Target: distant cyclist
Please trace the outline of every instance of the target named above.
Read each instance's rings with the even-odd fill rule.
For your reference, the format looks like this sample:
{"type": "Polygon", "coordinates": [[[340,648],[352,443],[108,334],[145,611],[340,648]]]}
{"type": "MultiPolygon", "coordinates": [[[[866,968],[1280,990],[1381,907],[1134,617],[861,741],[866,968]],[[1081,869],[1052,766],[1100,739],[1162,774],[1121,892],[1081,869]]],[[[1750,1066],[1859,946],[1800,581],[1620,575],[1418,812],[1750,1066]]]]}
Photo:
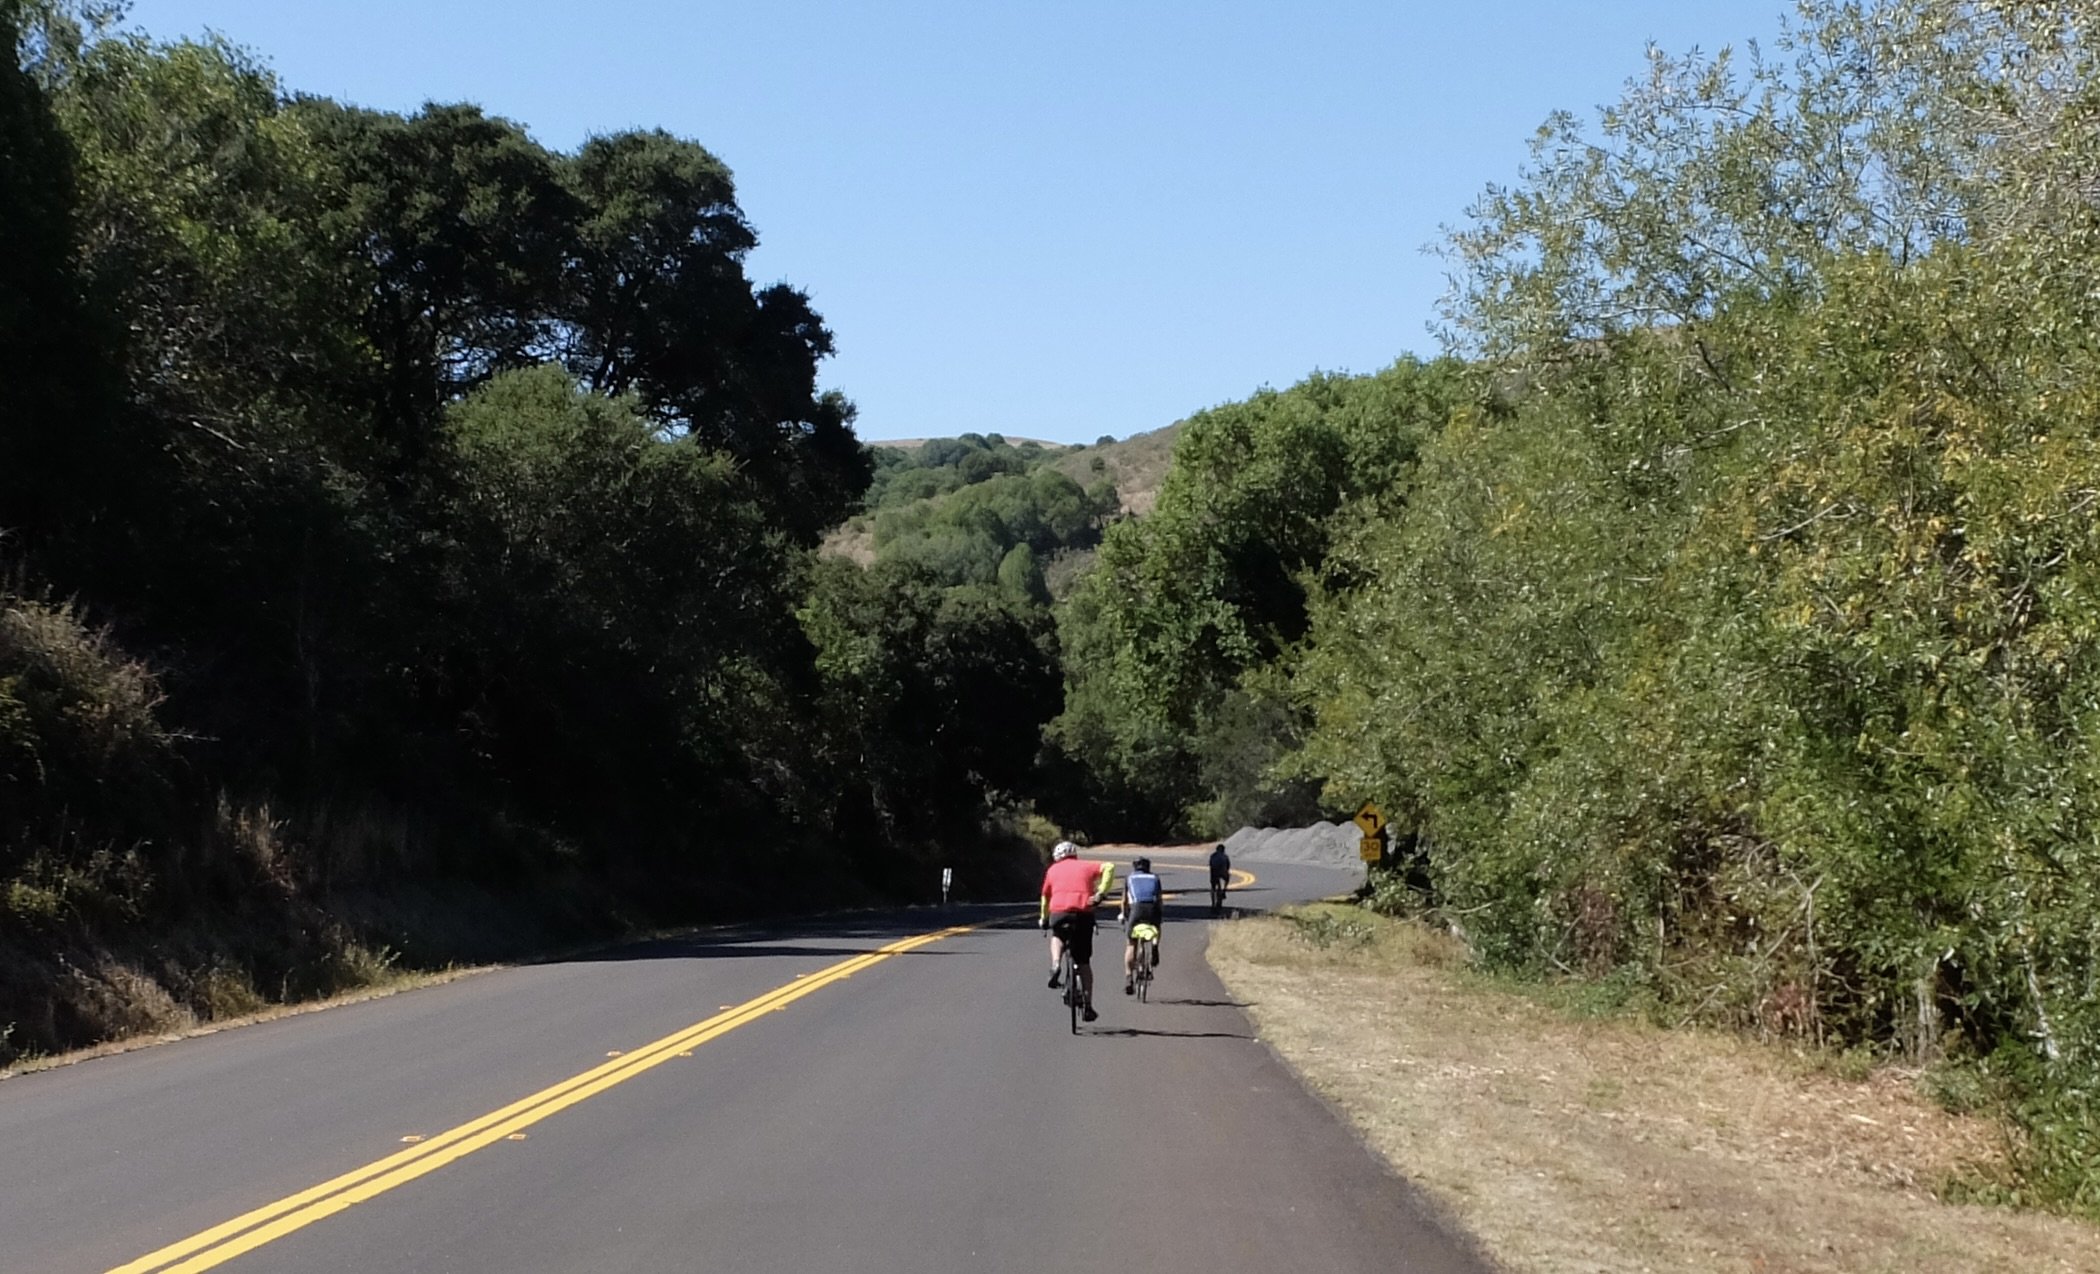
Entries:
{"type": "Polygon", "coordinates": [[[1231,861],[1224,844],[1216,844],[1208,860],[1213,913],[1222,911],[1224,896],[1230,880],[1231,861]]]}
{"type": "MultiPolygon", "coordinates": [[[[1119,918],[1124,926],[1126,937],[1124,964],[1126,978],[1125,995],[1133,995],[1137,953],[1136,926],[1149,923],[1157,932],[1163,925],[1163,891],[1160,879],[1153,871],[1149,858],[1139,857],[1134,860],[1132,873],[1126,878],[1119,910],[1119,918]]],[[[1159,963],[1160,941],[1155,936],[1151,963],[1155,968],[1159,963]]]]}
{"type": "Polygon", "coordinates": [[[1063,840],[1056,845],[1041,888],[1039,926],[1050,930],[1051,988],[1060,987],[1058,964],[1065,947],[1070,947],[1084,1005],[1082,1019],[1091,1022],[1099,1016],[1093,1008],[1091,959],[1095,924],[1095,909],[1113,882],[1113,865],[1085,862],[1077,857],[1077,845],[1063,840]]]}

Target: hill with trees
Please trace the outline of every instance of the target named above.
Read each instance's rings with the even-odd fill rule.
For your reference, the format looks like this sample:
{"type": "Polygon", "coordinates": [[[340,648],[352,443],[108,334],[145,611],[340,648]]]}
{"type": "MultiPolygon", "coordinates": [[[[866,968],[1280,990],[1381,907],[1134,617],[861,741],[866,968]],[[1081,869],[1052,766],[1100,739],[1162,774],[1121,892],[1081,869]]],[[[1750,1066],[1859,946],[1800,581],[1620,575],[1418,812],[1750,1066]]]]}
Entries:
{"type": "Polygon", "coordinates": [[[1175,446],[1186,422],[1178,422],[1135,434],[1120,440],[1104,435],[1089,445],[1070,448],[1052,461],[1055,467],[1073,480],[1089,487],[1104,480],[1116,490],[1121,513],[1141,517],[1153,508],[1171,462],[1175,446]]]}

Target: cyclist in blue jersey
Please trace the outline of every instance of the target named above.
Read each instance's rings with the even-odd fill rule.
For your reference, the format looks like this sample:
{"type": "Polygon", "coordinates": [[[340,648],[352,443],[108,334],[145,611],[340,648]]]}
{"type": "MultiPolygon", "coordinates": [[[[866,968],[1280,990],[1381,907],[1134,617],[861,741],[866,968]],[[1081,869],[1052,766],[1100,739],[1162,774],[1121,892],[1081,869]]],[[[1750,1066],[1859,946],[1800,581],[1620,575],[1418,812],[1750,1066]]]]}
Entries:
{"type": "MultiPolygon", "coordinates": [[[[1160,879],[1153,871],[1149,858],[1140,857],[1134,860],[1132,873],[1126,878],[1119,908],[1119,917],[1126,933],[1125,970],[1126,977],[1125,994],[1133,995],[1137,953],[1137,940],[1133,932],[1138,923],[1147,923],[1159,930],[1163,925],[1163,890],[1160,879]]],[[[1152,963],[1155,968],[1160,961],[1159,952],[1160,942],[1154,939],[1152,963]]]]}

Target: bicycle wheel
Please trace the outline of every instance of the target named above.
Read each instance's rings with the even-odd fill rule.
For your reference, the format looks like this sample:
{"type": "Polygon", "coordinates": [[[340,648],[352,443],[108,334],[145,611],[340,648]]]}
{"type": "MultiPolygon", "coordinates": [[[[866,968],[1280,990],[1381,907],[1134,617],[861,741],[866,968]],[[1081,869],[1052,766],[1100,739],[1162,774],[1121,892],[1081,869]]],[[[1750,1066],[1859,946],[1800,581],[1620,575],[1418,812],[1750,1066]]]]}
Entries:
{"type": "Polygon", "coordinates": [[[1073,1035],[1079,1034],[1081,1010],[1084,998],[1079,982],[1077,970],[1068,946],[1061,958],[1064,986],[1064,1000],[1068,1009],[1070,1030],[1073,1035]]]}
{"type": "Polygon", "coordinates": [[[1154,943],[1148,939],[1140,942],[1137,954],[1137,999],[1142,1003],[1149,999],[1149,988],[1153,979],[1154,943]]]}

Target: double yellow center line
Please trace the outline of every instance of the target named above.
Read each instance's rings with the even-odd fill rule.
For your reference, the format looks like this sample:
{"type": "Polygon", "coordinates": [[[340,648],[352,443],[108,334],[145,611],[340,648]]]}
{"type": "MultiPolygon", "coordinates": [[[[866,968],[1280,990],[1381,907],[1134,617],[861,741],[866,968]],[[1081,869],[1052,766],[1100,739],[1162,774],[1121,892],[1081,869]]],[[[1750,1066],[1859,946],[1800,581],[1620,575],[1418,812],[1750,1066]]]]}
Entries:
{"type": "Polygon", "coordinates": [[[112,1270],[108,1274],[184,1274],[211,1269],[252,1250],[411,1181],[511,1135],[833,983],[894,956],[980,927],[966,924],[907,938],[820,970],[576,1076],[387,1157],[162,1248],[112,1270]]]}

